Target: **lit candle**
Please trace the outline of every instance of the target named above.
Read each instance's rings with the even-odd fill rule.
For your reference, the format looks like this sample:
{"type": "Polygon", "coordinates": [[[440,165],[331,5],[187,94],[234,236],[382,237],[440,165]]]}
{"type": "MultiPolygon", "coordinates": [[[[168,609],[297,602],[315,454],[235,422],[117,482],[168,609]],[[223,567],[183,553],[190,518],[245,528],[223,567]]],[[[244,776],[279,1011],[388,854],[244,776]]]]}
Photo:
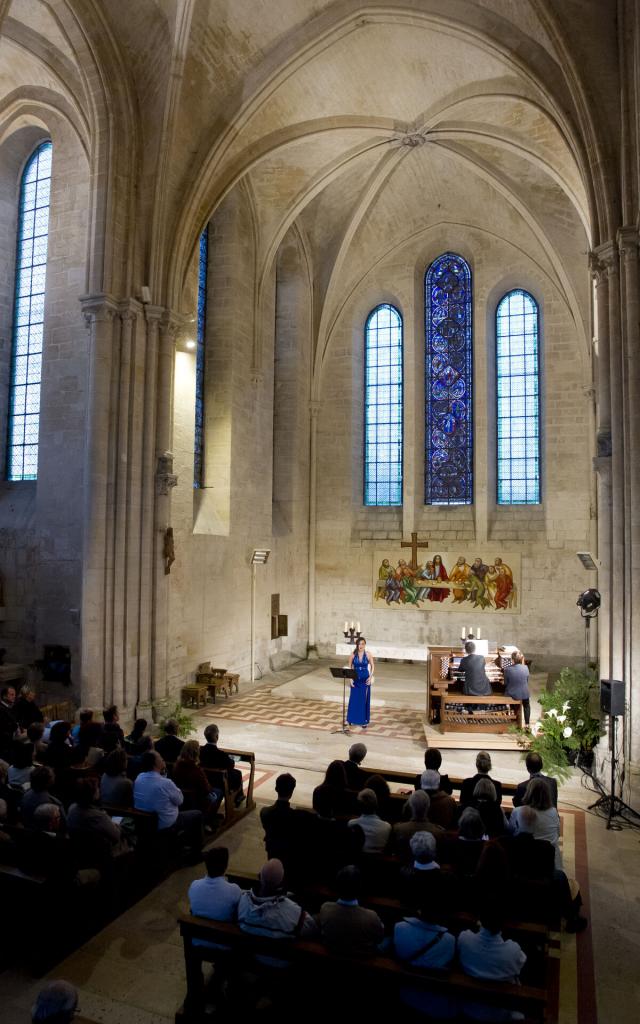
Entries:
{"type": "Polygon", "coordinates": [[[481,630],[479,626],[477,629],[477,639],[481,639],[481,630]]]}
{"type": "Polygon", "coordinates": [[[356,624],[356,631],[359,632],[360,632],[360,622],[359,620],[356,624]]]}
{"type": "Polygon", "coordinates": [[[466,638],[466,628],[463,626],[461,629],[461,639],[464,641],[466,638]]]}
{"type": "Polygon", "coordinates": [[[347,632],[348,630],[348,623],[346,620],[344,623],[344,630],[342,631],[347,632]]]}
{"type": "Polygon", "coordinates": [[[354,624],[353,619],[350,624],[350,629],[353,630],[354,628],[354,624]]]}

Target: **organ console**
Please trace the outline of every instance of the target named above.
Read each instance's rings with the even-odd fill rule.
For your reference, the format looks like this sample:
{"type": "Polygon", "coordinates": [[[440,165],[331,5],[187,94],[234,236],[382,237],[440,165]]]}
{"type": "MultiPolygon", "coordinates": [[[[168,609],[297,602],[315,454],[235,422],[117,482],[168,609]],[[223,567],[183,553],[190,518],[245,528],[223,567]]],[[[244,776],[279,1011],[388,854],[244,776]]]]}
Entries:
{"type": "Polygon", "coordinates": [[[452,731],[502,733],[515,725],[521,727],[523,723],[521,702],[504,695],[504,668],[511,663],[511,659],[496,649],[491,650],[485,657],[486,672],[493,690],[492,695],[479,697],[465,696],[462,692],[463,673],[459,672],[459,665],[464,653],[460,646],[453,647],[429,647],[428,677],[427,722],[438,724],[443,733],[452,731]]]}

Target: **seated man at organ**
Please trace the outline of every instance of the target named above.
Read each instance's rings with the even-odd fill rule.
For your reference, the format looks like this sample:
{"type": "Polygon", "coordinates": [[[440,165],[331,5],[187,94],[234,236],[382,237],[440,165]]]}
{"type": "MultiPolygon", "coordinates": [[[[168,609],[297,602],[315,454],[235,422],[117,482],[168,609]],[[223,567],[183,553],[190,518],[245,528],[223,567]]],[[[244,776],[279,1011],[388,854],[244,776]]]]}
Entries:
{"type": "Polygon", "coordinates": [[[486,674],[484,656],[475,653],[476,648],[473,641],[467,641],[464,646],[465,652],[465,657],[461,659],[459,666],[460,673],[464,673],[463,694],[473,696],[489,696],[492,692],[491,684],[486,674]]]}

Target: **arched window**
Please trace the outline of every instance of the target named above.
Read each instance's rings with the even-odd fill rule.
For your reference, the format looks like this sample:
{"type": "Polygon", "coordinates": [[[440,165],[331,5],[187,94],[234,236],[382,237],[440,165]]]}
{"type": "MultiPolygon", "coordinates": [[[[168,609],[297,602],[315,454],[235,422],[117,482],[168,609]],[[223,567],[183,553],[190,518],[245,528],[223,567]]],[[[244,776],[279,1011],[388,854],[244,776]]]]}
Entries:
{"type": "Polygon", "coordinates": [[[426,327],[425,438],[425,504],[459,505],[473,503],[473,416],[472,393],[472,300],[470,268],[463,258],[451,253],[444,253],[432,263],[426,275],[425,292],[426,327]]]}
{"type": "Polygon", "coordinates": [[[197,312],[195,420],[194,453],[194,488],[201,488],[204,484],[204,391],[206,316],[208,253],[208,225],[201,234],[199,245],[197,312]]]}
{"type": "Polygon", "coordinates": [[[52,142],[43,142],[29,159],[22,176],[20,192],[10,384],[7,465],[7,478],[12,481],[37,479],[41,373],[43,341],[46,269],[47,259],[52,151],[52,142]]]}
{"type": "Polygon", "coordinates": [[[540,502],[539,363],[539,313],[537,303],[530,294],[519,288],[506,294],[498,304],[496,314],[497,425],[497,504],[535,504],[540,502]]]}
{"type": "Polygon", "coordinates": [[[383,506],[402,505],[403,479],[403,358],[402,319],[397,309],[387,304],[381,304],[374,309],[367,318],[365,330],[365,441],[364,504],[370,506],[383,506]]]}

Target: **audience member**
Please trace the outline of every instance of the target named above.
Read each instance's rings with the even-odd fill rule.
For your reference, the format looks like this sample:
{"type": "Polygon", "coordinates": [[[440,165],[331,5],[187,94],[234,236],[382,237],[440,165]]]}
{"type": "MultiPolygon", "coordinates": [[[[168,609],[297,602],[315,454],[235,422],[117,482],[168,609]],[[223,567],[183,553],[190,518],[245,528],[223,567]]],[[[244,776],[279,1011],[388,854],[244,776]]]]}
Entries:
{"type": "Polygon", "coordinates": [[[33,765],[33,748],[31,744],[18,741],[14,741],[11,751],[10,758],[10,765],[8,775],[8,781],[10,785],[20,786],[25,789],[29,787],[30,783],[30,776],[33,765]]]}
{"type": "MultiPolygon", "coordinates": [[[[429,970],[450,968],[455,956],[456,940],[439,921],[444,909],[441,898],[434,892],[425,903],[411,915],[394,925],[393,944],[397,958],[410,967],[429,970]]],[[[404,985],[400,990],[401,1001],[420,1014],[426,1014],[429,1019],[443,1020],[455,1017],[457,1008],[449,998],[404,985]]]]}
{"type": "Polygon", "coordinates": [[[291,805],[290,801],[296,786],[296,779],[289,773],[283,773],[276,777],[275,786],[277,797],[275,803],[260,810],[260,818],[265,834],[264,840],[267,856],[271,859],[279,859],[288,867],[296,853],[300,841],[299,814],[291,805]]]}
{"type": "Polygon", "coordinates": [[[122,833],[120,826],[110,818],[107,812],[98,806],[99,795],[98,780],[92,777],[77,780],[75,787],[75,801],[69,808],[67,815],[67,827],[70,835],[88,835],[97,839],[113,857],[129,851],[129,845],[122,833]]]}
{"type": "Polygon", "coordinates": [[[505,834],[508,829],[507,820],[498,801],[495,785],[487,776],[479,779],[474,788],[471,806],[478,811],[484,824],[486,834],[491,838],[505,834]]]}
{"type": "Polygon", "coordinates": [[[119,724],[119,712],[117,706],[113,705],[103,710],[103,747],[106,753],[110,752],[118,746],[125,747],[125,740],[123,731],[119,724]]]}
{"type": "Polygon", "coordinates": [[[126,776],[127,760],[126,753],[123,748],[117,748],[105,757],[103,765],[103,772],[100,782],[100,797],[102,802],[124,808],[133,807],[133,782],[126,776]]]}
{"type": "Polygon", "coordinates": [[[88,708],[79,710],[78,723],[72,727],[71,734],[72,741],[76,746],[80,741],[81,733],[83,728],[93,721],[94,711],[88,708]]]}
{"type": "Polygon", "coordinates": [[[411,794],[405,805],[410,815],[410,820],[401,822],[393,825],[392,835],[393,851],[400,856],[406,856],[409,851],[409,841],[415,833],[423,831],[435,834],[444,832],[444,828],[429,821],[430,797],[424,790],[418,790],[411,794]]]}
{"type": "Polygon", "coordinates": [[[553,806],[550,789],[544,779],[538,777],[530,780],[525,792],[523,804],[513,809],[510,820],[511,830],[516,834],[519,830],[522,813],[525,806],[529,806],[535,810],[536,814],[531,831],[535,838],[547,840],[555,847],[555,865],[556,869],[562,869],[562,860],[560,848],[560,821],[557,809],[553,806]]]}
{"type": "MultiPolygon", "coordinates": [[[[228,882],[225,876],[229,859],[229,852],[227,847],[213,847],[205,852],[204,859],[206,874],[203,878],[194,880],[189,887],[188,896],[191,914],[219,922],[230,922],[236,920],[239,903],[242,891],[237,884],[228,882]]],[[[214,945],[203,940],[194,940],[196,945],[214,945]]]]}
{"type": "Polygon", "coordinates": [[[32,748],[32,759],[40,764],[48,745],[43,739],[45,730],[45,726],[43,722],[34,722],[27,727],[26,739],[27,743],[31,744],[32,748]]]}
{"type": "Polygon", "coordinates": [[[70,723],[66,721],[57,721],[50,729],[48,746],[43,756],[43,762],[55,771],[58,782],[60,782],[65,772],[80,759],[79,753],[75,751],[70,742],[70,723]]]}
{"type": "Polygon", "coordinates": [[[127,776],[134,781],[142,769],[143,758],[146,753],[154,751],[154,742],[152,738],[149,734],[144,734],[136,744],[137,753],[129,755],[127,761],[127,776]]]}
{"type": "Polygon", "coordinates": [[[184,745],[184,741],[178,737],[179,724],[175,719],[168,719],[164,724],[164,735],[155,741],[155,749],[167,763],[171,763],[176,762],[184,745]]]}
{"type": "Polygon", "coordinates": [[[453,867],[460,877],[470,877],[475,871],[487,839],[482,819],[478,811],[468,806],[461,814],[458,825],[458,835],[446,835],[437,841],[442,861],[453,867]]]}
{"type": "MultiPolygon", "coordinates": [[[[484,751],[480,751],[476,758],[476,764],[477,772],[473,777],[467,778],[463,781],[461,788],[460,803],[461,808],[467,806],[472,805],[473,799],[473,792],[478,781],[482,778],[490,778],[489,774],[492,766],[491,758],[488,752],[484,751]]],[[[500,782],[491,778],[496,790],[496,797],[499,804],[502,804],[502,787],[500,782]]]]}
{"type": "Polygon", "coordinates": [[[35,701],[36,695],[35,690],[28,684],[24,684],[20,690],[20,694],[14,705],[13,712],[21,728],[26,729],[34,722],[44,722],[44,716],[35,701]]]}
{"type": "Polygon", "coordinates": [[[135,755],[145,752],[143,748],[138,748],[138,745],[146,733],[147,725],[147,719],[140,718],[135,720],[131,733],[124,737],[124,741],[125,749],[128,754],[135,755]]]}
{"type": "Polygon", "coordinates": [[[348,814],[351,808],[352,797],[347,791],[347,779],[344,764],[341,760],[334,760],[328,766],[325,775],[324,781],[314,789],[312,799],[313,809],[324,817],[335,818],[348,814]]]}
{"type": "Polygon", "coordinates": [[[362,830],[365,837],[363,849],[363,853],[372,854],[384,853],[389,843],[391,832],[391,825],[387,822],[382,820],[378,814],[378,802],[375,792],[370,789],[364,789],[358,793],[357,802],[360,813],[359,817],[352,819],[348,822],[349,827],[359,826],[362,830]]]}
{"type": "Polygon", "coordinates": [[[370,773],[367,772],[360,767],[367,754],[367,748],[364,743],[359,742],[354,744],[349,748],[348,755],[348,759],[344,763],[347,780],[347,784],[350,789],[360,791],[364,786],[364,784],[370,773]]]}
{"type": "MultiPolygon", "coordinates": [[[[520,946],[514,940],[505,940],[501,933],[501,922],[492,911],[486,910],[480,916],[481,929],[477,933],[470,930],[463,931],[458,938],[458,957],[463,971],[470,976],[495,981],[517,983],[522,969],[526,961],[526,957],[520,946]]],[[[523,1015],[517,1012],[480,1004],[466,1003],[464,1009],[465,1014],[473,1019],[496,1021],[505,1021],[523,1019],[523,1015]]]]}
{"type": "Polygon", "coordinates": [[[226,770],[228,774],[228,784],[231,794],[235,794],[233,798],[235,806],[239,806],[246,798],[243,789],[242,772],[235,767],[235,763],[232,757],[218,747],[219,731],[218,726],[212,723],[204,729],[204,735],[206,742],[200,749],[200,762],[203,768],[226,770]]]}
{"type": "Polygon", "coordinates": [[[421,776],[421,789],[427,793],[430,800],[429,817],[432,823],[440,826],[446,830],[455,828],[458,816],[458,809],[455,799],[440,788],[440,777],[438,772],[432,769],[426,769],[421,776]]]}
{"type": "MultiPolygon", "coordinates": [[[[238,921],[241,929],[246,932],[279,940],[284,940],[299,937],[314,938],[318,932],[317,925],[312,917],[283,892],[284,869],[280,859],[269,859],[261,868],[256,891],[242,891],[238,907],[238,921]]],[[[282,961],[259,957],[276,966],[284,966],[282,961]]]]}
{"type": "Polygon", "coordinates": [[[89,721],[82,726],[78,735],[78,741],[76,745],[77,758],[84,762],[92,768],[101,769],[105,755],[104,743],[105,743],[103,727],[99,722],[89,721]]]}
{"type": "Polygon", "coordinates": [[[8,782],[9,764],[5,761],[0,759],[0,798],[6,802],[7,806],[7,822],[14,825],[18,818],[23,794],[17,790],[13,789],[8,782]]]}
{"type": "Polygon", "coordinates": [[[399,897],[402,905],[414,909],[425,905],[432,896],[442,897],[444,888],[448,888],[444,876],[436,859],[436,839],[431,833],[419,832],[412,836],[409,844],[410,852],[413,861],[411,865],[401,867],[399,875],[399,897]]]}
{"type": "Polygon", "coordinates": [[[381,818],[388,820],[390,816],[391,790],[389,785],[382,775],[374,774],[367,777],[363,789],[371,789],[375,794],[378,801],[378,812],[381,818]]]}
{"type": "Polygon", "coordinates": [[[529,782],[534,778],[539,778],[543,779],[550,789],[551,797],[553,806],[557,808],[558,796],[558,785],[556,779],[546,775],[542,774],[543,762],[541,755],[536,752],[530,751],[526,754],[525,764],[529,774],[529,779],[518,784],[516,791],[513,797],[513,807],[521,806],[524,802],[525,793],[529,782]]]}
{"type": "Polygon", "coordinates": [[[31,826],[36,809],[42,804],[52,804],[59,807],[61,815],[64,821],[64,814],[61,801],[50,793],[50,789],[55,785],[55,772],[48,766],[43,765],[32,768],[30,779],[30,788],[23,796],[20,809],[23,823],[26,827],[31,826]]]}
{"type": "MultiPolygon", "coordinates": [[[[431,770],[437,772],[439,778],[438,789],[450,796],[453,792],[453,787],[448,775],[440,773],[440,769],[442,762],[442,753],[436,748],[427,748],[424,755],[425,770],[431,770]]],[[[416,790],[421,789],[421,778],[422,772],[416,776],[414,784],[416,790]]]]}
{"type": "Polygon", "coordinates": [[[324,902],[316,918],[323,941],[331,948],[337,951],[358,954],[373,952],[384,939],[384,926],[377,914],[372,910],[361,907],[359,901],[362,885],[361,874],[357,867],[350,865],[339,870],[336,880],[338,898],[336,902],[324,902]]]}
{"type": "Polygon", "coordinates": [[[14,738],[19,730],[19,725],[16,717],[14,708],[16,700],[16,691],[14,686],[11,685],[2,687],[0,691],[0,758],[5,759],[9,756],[12,743],[14,738]]]}
{"type": "Polygon", "coordinates": [[[47,983],[40,991],[31,1010],[32,1024],[43,1022],[50,1024],[71,1024],[76,1014],[78,1005],[78,993],[72,985],[63,980],[56,980],[47,983]]]}
{"type": "Polygon", "coordinates": [[[175,765],[173,773],[173,781],[183,791],[189,790],[193,805],[208,817],[214,814],[223,797],[223,790],[218,788],[212,789],[206,776],[199,764],[200,754],[200,745],[196,739],[186,741],[175,765]]]}
{"type": "Polygon", "coordinates": [[[134,784],[134,805],[136,809],[154,812],[158,815],[158,831],[162,832],[171,829],[184,833],[187,844],[195,854],[201,850],[203,839],[203,828],[202,815],[199,810],[179,811],[185,797],[174,783],[163,775],[165,763],[156,751],[149,751],[143,755],[142,770],[134,784]]]}

